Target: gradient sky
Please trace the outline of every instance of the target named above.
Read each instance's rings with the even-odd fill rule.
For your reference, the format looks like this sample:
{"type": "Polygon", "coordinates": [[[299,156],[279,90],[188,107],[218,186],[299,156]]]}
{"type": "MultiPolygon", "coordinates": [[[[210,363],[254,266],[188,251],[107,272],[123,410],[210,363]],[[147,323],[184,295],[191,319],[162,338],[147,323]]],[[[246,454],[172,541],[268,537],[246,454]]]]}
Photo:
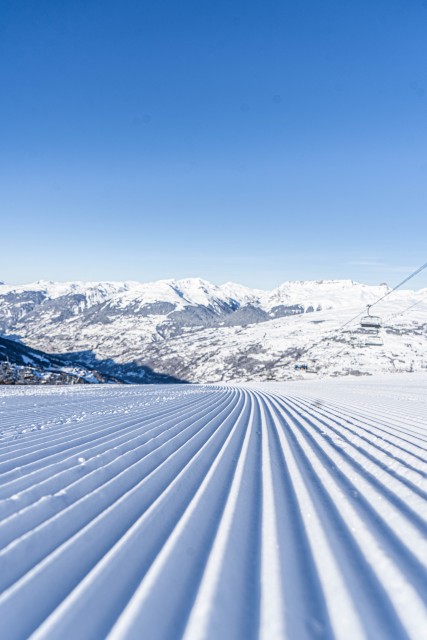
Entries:
{"type": "MultiPolygon", "coordinates": [[[[158,278],[200,276],[218,283],[230,280],[267,289],[289,279],[349,278],[371,283],[395,283],[427,259],[427,0],[265,0],[261,2],[218,0],[113,0],[2,0],[0,7],[0,280],[15,283],[37,280],[153,280],[158,278]]],[[[411,289],[427,285],[427,275],[410,282],[411,289]]]]}

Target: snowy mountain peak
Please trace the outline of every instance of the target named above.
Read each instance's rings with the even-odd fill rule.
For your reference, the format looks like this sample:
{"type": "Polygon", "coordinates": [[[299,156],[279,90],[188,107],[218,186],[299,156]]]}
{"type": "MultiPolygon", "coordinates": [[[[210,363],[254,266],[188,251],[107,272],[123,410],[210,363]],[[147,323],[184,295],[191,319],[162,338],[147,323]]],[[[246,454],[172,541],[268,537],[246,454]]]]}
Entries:
{"type": "Polygon", "coordinates": [[[212,302],[223,298],[221,290],[218,286],[200,278],[187,278],[187,279],[174,280],[175,285],[174,287],[176,291],[181,293],[183,297],[189,302],[195,304],[201,304],[207,306],[209,306],[212,302]]]}
{"type": "Polygon", "coordinates": [[[0,285],[0,332],[10,337],[16,335],[31,347],[51,353],[66,353],[78,363],[130,382],[148,381],[147,366],[153,372],[191,381],[241,380],[292,377],[294,359],[304,358],[321,371],[343,371],[400,370],[404,367],[423,367],[426,353],[427,321],[427,289],[418,292],[399,290],[375,307],[375,313],[383,318],[382,340],[386,347],[373,353],[362,346],[363,336],[357,322],[341,334],[340,326],[380,298],[389,290],[386,284],[371,286],[349,280],[289,281],[270,291],[254,289],[231,282],[218,286],[200,278],[184,278],[145,283],[132,281],[120,282],[78,282],[54,283],[46,281],[18,286],[0,285]],[[338,354],[347,348],[347,356],[339,355],[336,364],[330,360],[335,348],[338,354]]]}

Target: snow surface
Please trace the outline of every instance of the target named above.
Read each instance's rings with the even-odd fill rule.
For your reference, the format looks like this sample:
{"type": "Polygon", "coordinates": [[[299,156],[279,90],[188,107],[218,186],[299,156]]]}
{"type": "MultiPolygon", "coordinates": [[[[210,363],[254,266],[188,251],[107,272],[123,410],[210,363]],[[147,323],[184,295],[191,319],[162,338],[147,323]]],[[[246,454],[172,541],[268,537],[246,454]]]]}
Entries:
{"type": "Polygon", "coordinates": [[[424,639],[427,626],[427,511],[426,506],[427,374],[351,380],[274,383],[240,386],[129,386],[0,388],[0,637],[7,639],[143,639],[300,639],[327,638],[424,639]]]}

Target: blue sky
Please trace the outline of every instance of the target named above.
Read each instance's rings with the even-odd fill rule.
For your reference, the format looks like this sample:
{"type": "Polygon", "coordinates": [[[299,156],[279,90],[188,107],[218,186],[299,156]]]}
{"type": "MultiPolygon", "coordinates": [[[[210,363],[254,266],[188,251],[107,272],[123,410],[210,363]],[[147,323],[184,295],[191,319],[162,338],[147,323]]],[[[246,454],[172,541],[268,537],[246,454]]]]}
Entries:
{"type": "MultiPolygon", "coordinates": [[[[427,2],[422,0],[316,0],[214,1],[74,0],[68,3],[51,0],[4,0],[0,5],[0,205],[1,227],[0,280],[19,283],[39,279],[140,279],[200,276],[218,283],[230,280],[267,289],[289,279],[351,278],[371,283],[396,282],[427,259],[427,2]]],[[[420,276],[410,287],[427,286],[427,277],[420,276]]]]}

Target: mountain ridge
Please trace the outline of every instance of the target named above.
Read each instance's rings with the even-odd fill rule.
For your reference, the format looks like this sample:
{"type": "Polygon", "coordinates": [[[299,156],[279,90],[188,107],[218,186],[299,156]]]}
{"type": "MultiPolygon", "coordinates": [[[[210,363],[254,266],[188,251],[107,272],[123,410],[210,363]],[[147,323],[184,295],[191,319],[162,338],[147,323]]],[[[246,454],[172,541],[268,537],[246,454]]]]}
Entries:
{"type": "Polygon", "coordinates": [[[203,382],[284,379],[295,377],[293,365],[302,358],[310,360],[310,370],[331,375],[399,370],[412,366],[418,369],[423,367],[427,321],[427,306],[421,302],[427,294],[427,289],[396,291],[381,304],[381,313],[387,316],[402,312],[409,305],[415,306],[407,323],[406,315],[383,328],[384,348],[374,355],[356,343],[364,338],[357,323],[344,333],[338,331],[340,325],[391,290],[385,283],[374,286],[347,280],[286,281],[274,289],[265,291],[230,282],[218,286],[200,278],[184,278],[142,283],[136,281],[66,282],[39,281],[28,285],[0,285],[0,333],[18,336],[31,346],[49,352],[68,354],[74,361],[115,376],[120,366],[126,382],[149,382],[143,368],[184,381],[203,382]],[[337,351],[334,367],[310,344],[320,341],[329,358],[337,351]],[[405,347],[393,338],[402,330],[411,345],[405,347]],[[337,347],[348,342],[349,357],[338,356],[337,347]]]}

